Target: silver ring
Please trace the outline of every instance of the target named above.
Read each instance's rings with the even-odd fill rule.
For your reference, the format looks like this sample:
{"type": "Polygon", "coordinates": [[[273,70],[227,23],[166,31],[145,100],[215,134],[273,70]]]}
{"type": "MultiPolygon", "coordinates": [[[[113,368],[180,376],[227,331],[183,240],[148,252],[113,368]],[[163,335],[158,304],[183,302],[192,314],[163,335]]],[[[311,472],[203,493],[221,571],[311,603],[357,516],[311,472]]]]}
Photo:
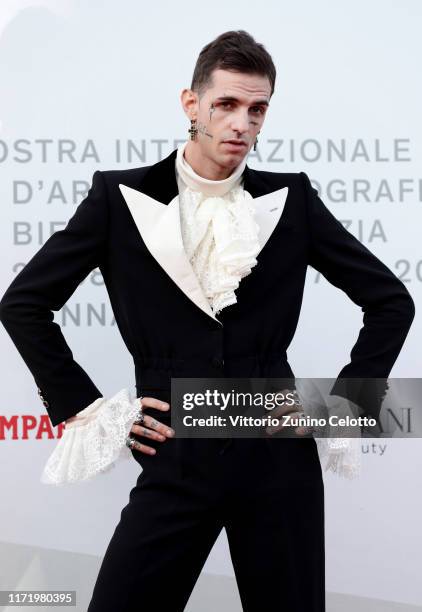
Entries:
{"type": "Polygon", "coordinates": [[[136,443],[136,441],[134,437],[128,436],[126,439],[125,443],[126,445],[129,449],[133,449],[136,443]]]}
{"type": "Polygon", "coordinates": [[[139,424],[139,425],[143,424],[145,416],[142,411],[142,408],[139,408],[138,412],[134,421],[133,420],[133,424],[139,424]]]}

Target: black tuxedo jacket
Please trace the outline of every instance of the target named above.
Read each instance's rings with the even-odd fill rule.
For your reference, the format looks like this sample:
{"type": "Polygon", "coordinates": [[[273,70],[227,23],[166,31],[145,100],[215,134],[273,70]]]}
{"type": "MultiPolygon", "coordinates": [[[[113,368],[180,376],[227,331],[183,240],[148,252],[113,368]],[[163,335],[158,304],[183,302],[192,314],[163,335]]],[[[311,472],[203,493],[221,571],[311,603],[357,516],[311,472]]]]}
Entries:
{"type": "Polygon", "coordinates": [[[89,193],[79,205],[65,228],[52,235],[13,280],[0,301],[0,319],[32,374],[52,424],[56,425],[77,413],[103,394],[73,357],[52,312],[60,310],[87,274],[98,267],[102,273],[118,328],[134,362],[137,395],[150,395],[158,389],[170,389],[171,377],[294,377],[286,352],[297,326],[308,264],[321,272],[328,281],[345,292],[363,311],[363,326],[351,351],[350,360],[341,370],[332,391],[360,404],[359,389],[341,386],[344,378],[387,377],[401,349],[414,316],[414,303],[403,283],[335,218],[320,199],[305,173],[279,173],[253,170],[247,166],[244,171],[244,188],[256,199],[261,249],[257,257],[259,263],[241,281],[236,293],[238,302],[223,309],[218,317],[213,314],[184,250],[180,230],[178,189],[175,171],[176,149],[166,158],[151,166],[122,170],[95,171],[89,193]]]}

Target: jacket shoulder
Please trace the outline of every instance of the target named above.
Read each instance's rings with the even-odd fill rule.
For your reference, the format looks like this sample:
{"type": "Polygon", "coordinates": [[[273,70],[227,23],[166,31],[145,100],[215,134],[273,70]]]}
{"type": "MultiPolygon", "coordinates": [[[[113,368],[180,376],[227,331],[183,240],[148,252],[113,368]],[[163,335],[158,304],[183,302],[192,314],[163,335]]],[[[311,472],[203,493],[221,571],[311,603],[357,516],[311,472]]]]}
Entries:
{"type": "Polygon", "coordinates": [[[107,185],[111,187],[114,186],[118,186],[119,183],[123,183],[130,187],[136,187],[142,179],[151,166],[145,166],[141,167],[124,169],[116,169],[100,170],[107,185]]]}
{"type": "Polygon", "coordinates": [[[249,167],[249,175],[250,179],[256,186],[259,191],[263,193],[280,189],[287,186],[293,193],[304,196],[305,192],[305,185],[307,180],[309,180],[306,174],[300,171],[296,172],[277,172],[262,170],[256,170],[249,167]]]}
{"type": "Polygon", "coordinates": [[[261,170],[250,168],[259,175],[266,178],[275,180],[283,178],[288,179],[300,179],[301,171],[293,172],[280,172],[261,170]]]}

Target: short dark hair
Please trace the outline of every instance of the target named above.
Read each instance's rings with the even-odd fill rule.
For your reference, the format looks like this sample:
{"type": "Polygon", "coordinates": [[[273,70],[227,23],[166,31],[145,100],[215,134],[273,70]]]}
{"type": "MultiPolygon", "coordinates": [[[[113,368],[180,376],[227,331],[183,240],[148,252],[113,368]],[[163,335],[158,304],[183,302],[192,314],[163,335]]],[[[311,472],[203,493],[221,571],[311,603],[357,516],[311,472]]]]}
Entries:
{"type": "Polygon", "coordinates": [[[274,91],[276,76],[276,68],[270,55],[262,44],[256,42],[250,34],[243,30],[225,32],[202,48],[195,66],[190,89],[197,91],[200,97],[208,86],[212,86],[212,72],[216,69],[222,69],[251,74],[257,74],[268,77],[271,85],[271,96],[274,91]]]}

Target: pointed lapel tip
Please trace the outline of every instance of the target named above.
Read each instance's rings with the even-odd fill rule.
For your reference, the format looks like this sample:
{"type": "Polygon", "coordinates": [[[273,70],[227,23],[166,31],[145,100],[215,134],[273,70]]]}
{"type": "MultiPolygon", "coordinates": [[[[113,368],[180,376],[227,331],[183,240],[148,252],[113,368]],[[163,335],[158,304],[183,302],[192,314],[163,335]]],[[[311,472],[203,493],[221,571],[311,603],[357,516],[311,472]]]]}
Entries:
{"type": "Polygon", "coordinates": [[[185,251],[182,237],[180,224],[179,195],[175,195],[167,205],[144,193],[123,184],[119,184],[120,190],[141,236],[147,248],[157,262],[179,288],[184,292],[186,296],[208,315],[216,321],[221,323],[215,316],[207,299],[185,251]]]}
{"type": "Polygon", "coordinates": [[[125,184],[119,183],[118,185],[121,192],[129,208],[132,204],[138,200],[140,196],[146,196],[139,191],[125,184]]]}
{"type": "Polygon", "coordinates": [[[128,186],[124,184],[120,183],[118,185],[120,190],[122,193],[126,190],[133,189],[128,186]]]}
{"type": "Polygon", "coordinates": [[[125,194],[129,194],[132,192],[136,194],[144,195],[145,196],[147,194],[144,194],[140,191],[129,186],[121,183],[118,184],[118,185],[121,192],[124,196],[126,200],[126,198],[125,194]]]}
{"type": "Polygon", "coordinates": [[[259,226],[258,238],[260,245],[260,253],[263,248],[280,222],[284,209],[289,189],[287,186],[272,192],[266,193],[254,198],[254,202],[256,207],[255,219],[259,226]]]}
{"type": "Polygon", "coordinates": [[[162,211],[170,207],[172,208],[178,200],[178,193],[170,200],[168,204],[160,201],[151,196],[150,195],[139,190],[121,183],[117,184],[126,202],[129,206],[142,201],[144,205],[149,205],[158,209],[162,211]]]}

